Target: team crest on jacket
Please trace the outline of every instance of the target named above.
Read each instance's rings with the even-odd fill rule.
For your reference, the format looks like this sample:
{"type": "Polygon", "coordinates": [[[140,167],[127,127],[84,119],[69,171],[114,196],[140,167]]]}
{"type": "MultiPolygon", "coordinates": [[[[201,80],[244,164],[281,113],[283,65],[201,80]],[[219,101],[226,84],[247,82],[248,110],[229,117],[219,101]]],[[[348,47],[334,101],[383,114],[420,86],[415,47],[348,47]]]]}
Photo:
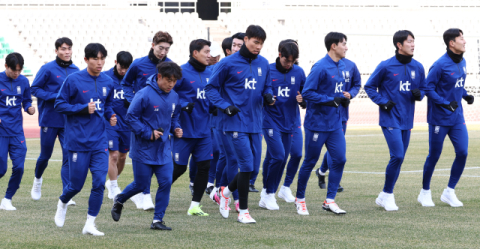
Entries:
{"type": "Polygon", "coordinates": [[[172,103],[172,112],[171,116],[172,118],[175,110],[175,103],[172,103]]]}
{"type": "Polygon", "coordinates": [[[208,83],[209,82],[209,78],[206,78],[206,82],[208,83]]]}
{"type": "Polygon", "coordinates": [[[261,67],[258,67],[258,76],[262,76],[262,74],[261,67]]]}
{"type": "Polygon", "coordinates": [[[43,130],[44,134],[45,133],[48,131],[48,127],[44,127],[43,130]]]}
{"type": "Polygon", "coordinates": [[[19,86],[17,86],[17,94],[21,94],[21,87],[19,86]]]}
{"type": "Polygon", "coordinates": [[[295,83],[295,76],[291,76],[291,84],[294,85],[295,83]]]}
{"type": "Polygon", "coordinates": [[[103,96],[107,96],[107,91],[106,87],[103,87],[103,96]]]}
{"type": "Polygon", "coordinates": [[[350,76],[349,71],[342,71],[344,78],[346,83],[350,82],[350,76]]]}
{"type": "Polygon", "coordinates": [[[72,160],[74,162],[78,161],[77,160],[77,153],[73,153],[72,160]]]}
{"type": "Polygon", "coordinates": [[[411,72],[411,78],[414,79],[415,79],[415,72],[413,69],[411,72]]]}
{"type": "Polygon", "coordinates": [[[464,73],[467,74],[467,70],[466,67],[463,67],[464,73]]]}
{"type": "Polygon", "coordinates": [[[238,132],[233,132],[233,138],[238,138],[238,132]]]}

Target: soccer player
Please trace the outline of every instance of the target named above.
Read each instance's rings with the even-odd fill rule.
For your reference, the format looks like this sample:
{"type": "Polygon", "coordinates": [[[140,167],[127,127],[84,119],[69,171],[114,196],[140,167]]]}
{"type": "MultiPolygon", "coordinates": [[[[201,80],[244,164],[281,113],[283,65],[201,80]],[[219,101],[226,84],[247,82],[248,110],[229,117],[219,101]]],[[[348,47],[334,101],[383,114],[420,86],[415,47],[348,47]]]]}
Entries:
{"type": "Polygon", "coordinates": [[[345,57],[347,49],[346,43],[347,39],[345,34],[334,32],[329,32],[325,38],[325,45],[328,52],[326,56],[315,63],[309,75],[306,80],[305,86],[302,92],[302,96],[307,102],[307,108],[304,125],[305,131],[305,158],[299,172],[296,199],[295,203],[298,215],[309,215],[305,201],[305,191],[311,172],[319,158],[323,144],[325,144],[332,158],[332,163],[330,169],[327,197],[322,206],[324,210],[332,212],[336,214],[345,214],[346,212],[338,207],[334,200],[336,195],[339,184],[342,177],[344,165],[346,161],[346,149],[345,138],[342,130],[341,113],[338,107],[342,104],[345,108],[349,103],[349,99],[344,97],[343,93],[345,82],[343,75],[346,69],[344,63],[341,59],[345,57]]]}
{"type": "MultiPolygon", "coordinates": [[[[263,165],[263,188],[258,206],[271,210],[278,210],[279,208],[275,198],[275,194],[280,183],[291,146],[291,142],[296,125],[296,118],[299,104],[304,103],[300,93],[303,89],[306,77],[302,68],[293,64],[299,58],[299,49],[297,44],[293,41],[282,41],[279,45],[279,55],[274,63],[270,64],[270,75],[272,83],[273,94],[277,96],[277,103],[273,106],[266,106],[263,115],[263,132],[267,147],[267,151],[263,165]]],[[[279,193],[279,198],[284,198],[285,187],[279,193]]]]}
{"type": "Polygon", "coordinates": [[[243,46],[244,42],[245,33],[241,32],[238,32],[232,36],[232,40],[231,53],[233,54],[239,51],[240,51],[241,47],[243,46]]]}
{"type": "Polygon", "coordinates": [[[469,104],[473,104],[474,100],[474,96],[467,93],[464,85],[467,73],[466,68],[466,62],[463,57],[466,42],[463,36],[463,31],[457,28],[453,28],[445,31],[443,37],[445,43],[447,47],[447,52],[434,63],[429,71],[424,89],[428,98],[427,120],[429,124],[429,154],[424,165],[423,182],[423,187],[417,199],[423,206],[435,206],[431,196],[430,183],[433,172],[437,162],[441,154],[445,137],[448,135],[454,147],[456,156],[451,169],[451,174],[447,187],[443,192],[441,196],[441,201],[446,203],[453,207],[458,207],[463,206],[463,202],[459,201],[455,193],[455,187],[460,179],[465,166],[468,153],[468,134],[463,113],[462,98],[469,104]]]}
{"type": "Polygon", "coordinates": [[[220,212],[224,218],[228,218],[229,212],[229,199],[232,192],[238,189],[239,197],[239,215],[237,220],[242,223],[255,223],[254,219],[249,215],[248,206],[248,194],[250,177],[253,171],[258,169],[260,164],[262,144],[261,138],[262,110],[264,102],[268,105],[274,105],[276,101],[271,88],[269,64],[267,60],[259,55],[266,37],[265,31],[259,25],[250,25],[247,29],[244,39],[244,44],[240,51],[220,61],[205,89],[208,99],[228,116],[224,117],[223,129],[230,144],[233,148],[239,165],[240,171],[230,183],[221,191],[220,212]]]}
{"type": "MultiPolygon", "coordinates": [[[[149,77],[157,73],[156,66],[159,62],[167,61],[171,61],[167,56],[171,46],[173,44],[173,40],[169,33],[161,31],[158,31],[153,38],[152,47],[148,55],[144,57],[137,59],[133,62],[121,82],[127,107],[131,102],[135,93],[146,86],[146,82],[149,77]]],[[[150,184],[143,193],[141,193],[133,197],[132,200],[138,209],[150,210],[154,208],[150,192],[150,184]]]]}
{"type": "Polygon", "coordinates": [[[234,53],[232,51],[231,49],[232,47],[232,42],[233,38],[231,37],[226,37],[222,42],[222,49],[226,58],[228,56],[234,53]]]}
{"type": "Polygon", "coordinates": [[[415,101],[421,101],[424,96],[424,92],[418,89],[425,84],[425,75],[423,65],[412,58],[414,53],[414,37],[413,33],[407,30],[400,30],[395,33],[393,37],[393,45],[396,47],[395,56],[379,64],[365,85],[365,90],[370,99],[379,106],[379,122],[390,151],[390,160],[386,168],[384,188],[376,200],[376,204],[382,207],[387,211],[397,211],[398,207],[395,202],[393,191],[394,187],[399,175],[401,168],[409,143],[411,131],[413,124],[415,109],[415,101]]]}
{"type": "Polygon", "coordinates": [[[193,188],[193,196],[191,204],[187,215],[208,216],[208,214],[203,212],[199,204],[207,185],[212,154],[212,142],[209,119],[209,102],[206,98],[204,89],[211,75],[211,71],[207,67],[210,56],[210,42],[203,39],[197,39],[190,42],[190,60],[185,64],[181,66],[183,78],[179,79],[174,88],[180,99],[180,107],[183,112],[180,116],[180,124],[184,132],[183,137],[179,139],[175,139],[173,147],[174,163],[173,177],[172,182],[175,182],[186,170],[190,154],[195,162],[197,167],[193,188]]]}
{"type": "Polygon", "coordinates": [[[66,119],[65,128],[69,162],[69,181],[58,201],[55,222],[58,227],[64,226],[67,209],[67,203],[82,190],[89,168],[92,176],[92,188],[89,200],[87,220],[82,233],[97,236],[105,235],[96,229],[94,221],[100,210],[103,201],[104,185],[108,169],[108,145],[106,139],[106,124],[104,120],[108,120],[111,126],[115,126],[117,121],[112,109],[114,90],[112,79],[102,72],[107,52],[103,45],[96,43],[90,43],[85,48],[85,60],[87,68],[68,76],[62,85],[55,101],[55,111],[65,115],[66,119]]]}
{"type": "MultiPolygon", "coordinates": [[[[58,136],[62,149],[62,161],[61,176],[63,188],[67,187],[69,177],[68,152],[65,148],[65,133],[64,126],[65,120],[64,116],[54,110],[55,99],[62,84],[67,76],[75,72],[79,71],[78,67],[74,65],[71,59],[73,42],[67,37],[56,39],[55,46],[57,55],[56,59],[42,66],[36,75],[31,87],[32,93],[37,99],[39,115],[38,118],[41,129],[40,134],[40,155],[37,161],[35,169],[35,176],[31,193],[32,200],[38,200],[41,198],[42,176],[54,149],[55,141],[58,136]]],[[[70,200],[68,205],[75,205],[74,201],[70,200]]]]}
{"type": "Polygon", "coordinates": [[[167,207],[169,203],[172,180],[173,168],[171,144],[169,140],[169,132],[174,133],[176,137],[181,138],[183,133],[178,121],[180,114],[180,106],[179,98],[176,92],[172,90],[177,82],[177,80],[182,78],[182,72],[180,67],[173,62],[165,62],[157,65],[158,73],[149,77],[146,87],[137,92],[127,113],[125,121],[132,130],[134,134],[132,138],[132,148],[130,154],[133,165],[134,181],[126,187],[123,191],[115,197],[113,206],[111,210],[112,217],[116,222],[120,219],[123,206],[123,203],[136,194],[141,192],[149,185],[152,174],[156,175],[159,186],[157,190],[154,217],[150,228],[158,230],[171,230],[171,228],[166,226],[163,218],[167,207]]]}
{"type": "Polygon", "coordinates": [[[117,126],[112,126],[106,125],[107,129],[107,134],[109,153],[109,162],[108,179],[105,184],[108,191],[108,198],[112,199],[121,192],[120,188],[118,186],[117,180],[124,168],[127,154],[130,149],[130,142],[131,132],[125,121],[125,117],[128,108],[124,101],[124,92],[120,83],[125,75],[133,60],[132,55],[128,52],[122,51],[117,54],[114,67],[104,73],[113,79],[114,93],[114,97],[112,105],[113,110],[117,118],[117,126]]]}
{"type": "MultiPolygon", "coordinates": [[[[358,93],[360,89],[361,85],[361,77],[358,69],[356,65],[353,61],[343,58],[342,60],[345,64],[346,69],[345,74],[345,86],[343,92],[343,94],[346,98],[351,99],[355,97],[358,93]]],[[[319,185],[320,189],[326,189],[325,174],[329,167],[329,161],[331,164],[331,158],[327,150],[325,154],[320,168],[316,170],[316,174],[319,180],[319,185]]],[[[347,107],[340,106],[342,117],[342,125],[344,134],[346,133],[347,123],[349,116],[349,108],[347,107]]],[[[343,188],[340,184],[337,191],[342,193],[343,188]]]]}
{"type": "Polygon", "coordinates": [[[32,105],[29,80],[21,74],[24,64],[24,60],[21,54],[15,52],[8,55],[5,59],[5,71],[0,73],[0,167],[0,179],[6,174],[7,170],[8,153],[12,162],[12,174],[9,181],[5,197],[1,200],[0,209],[11,211],[16,210],[12,203],[12,199],[20,185],[24,171],[24,164],[27,150],[23,128],[23,117],[21,111],[22,109],[30,115],[35,114],[35,109],[32,105]]]}

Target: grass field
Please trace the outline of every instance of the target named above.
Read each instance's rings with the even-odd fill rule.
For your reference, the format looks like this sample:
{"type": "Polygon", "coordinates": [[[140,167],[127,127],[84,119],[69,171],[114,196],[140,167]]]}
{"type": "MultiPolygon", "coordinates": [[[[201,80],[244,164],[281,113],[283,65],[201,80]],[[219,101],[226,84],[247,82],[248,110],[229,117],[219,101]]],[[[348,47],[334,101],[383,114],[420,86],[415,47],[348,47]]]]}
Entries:
{"type": "MultiPolygon", "coordinates": [[[[338,194],[336,200],[340,207],[348,212],[345,216],[336,216],[320,209],[327,190],[319,190],[316,177],[313,172],[305,195],[310,216],[301,216],[297,214],[293,204],[278,199],[280,211],[268,211],[258,207],[259,194],[249,194],[250,212],[257,224],[247,225],[236,223],[236,213],[232,212],[227,220],[219,215],[218,206],[205,196],[202,202],[204,211],[210,213],[210,217],[191,217],[186,214],[191,198],[188,188],[188,173],[181,177],[172,187],[170,204],[164,219],[173,231],[155,231],[148,229],[154,213],[137,210],[132,202],[126,202],[121,220],[117,223],[112,220],[110,214],[112,203],[106,196],[96,223],[99,230],[105,233],[104,237],[85,236],[80,233],[85,223],[91,183],[90,174],[84,188],[74,199],[77,203],[77,207],[69,207],[64,228],[55,227],[54,220],[57,201],[61,191],[60,161],[51,162],[44,175],[41,201],[33,201],[29,195],[34,176],[35,159],[39,154],[39,139],[27,140],[28,151],[24,177],[20,188],[12,200],[17,211],[0,211],[0,248],[213,248],[251,248],[264,247],[287,248],[434,248],[478,248],[480,198],[478,194],[480,171],[480,126],[469,126],[469,156],[464,174],[456,189],[457,196],[465,205],[460,208],[453,208],[440,201],[440,196],[448,181],[449,171],[454,158],[454,150],[448,138],[445,143],[443,153],[438,163],[432,182],[432,194],[436,207],[424,208],[415,200],[421,188],[423,164],[428,153],[428,134],[425,126],[413,129],[410,144],[395,191],[395,196],[399,211],[387,212],[375,204],[375,199],[383,187],[385,167],[389,159],[388,148],[379,127],[371,128],[349,128],[347,135],[347,162],[342,182],[345,191],[338,194]]],[[[118,183],[122,189],[133,180],[131,165],[127,165],[118,183]]],[[[0,181],[0,191],[4,192],[11,173],[9,163],[9,171],[0,181]]],[[[58,145],[51,159],[62,159],[58,145]]],[[[261,174],[256,183],[257,188],[261,188],[261,174]]],[[[296,179],[291,188],[296,191],[296,179]]],[[[152,184],[152,195],[157,187],[152,184]]]]}

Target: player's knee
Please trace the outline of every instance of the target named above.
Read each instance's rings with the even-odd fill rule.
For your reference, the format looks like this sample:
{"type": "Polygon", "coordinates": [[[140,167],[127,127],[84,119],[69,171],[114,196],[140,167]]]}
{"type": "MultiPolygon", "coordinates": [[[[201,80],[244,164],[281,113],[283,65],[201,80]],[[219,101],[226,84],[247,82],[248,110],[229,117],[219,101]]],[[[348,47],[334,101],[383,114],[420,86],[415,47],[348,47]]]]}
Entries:
{"type": "Polygon", "coordinates": [[[468,156],[468,151],[467,149],[464,149],[456,151],[456,157],[465,158],[468,156]]]}
{"type": "Polygon", "coordinates": [[[396,163],[400,163],[400,164],[402,163],[404,159],[404,155],[395,155],[391,157],[392,162],[396,163]]]}
{"type": "Polygon", "coordinates": [[[128,153],[119,153],[119,158],[118,156],[119,160],[126,160],[127,154],[128,153]]]}
{"type": "Polygon", "coordinates": [[[114,151],[110,152],[110,160],[114,162],[117,162],[119,158],[119,152],[117,151],[114,151]]]}
{"type": "Polygon", "coordinates": [[[197,172],[199,172],[208,173],[208,172],[210,168],[210,160],[206,160],[204,161],[198,162],[197,165],[197,172]]]}

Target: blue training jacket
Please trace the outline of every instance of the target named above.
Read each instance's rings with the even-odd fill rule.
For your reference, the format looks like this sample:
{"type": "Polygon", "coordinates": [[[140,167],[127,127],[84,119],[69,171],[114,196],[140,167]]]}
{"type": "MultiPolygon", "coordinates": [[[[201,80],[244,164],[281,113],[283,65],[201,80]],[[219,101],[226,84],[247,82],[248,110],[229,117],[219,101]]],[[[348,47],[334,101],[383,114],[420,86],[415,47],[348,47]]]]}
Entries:
{"type": "MultiPolygon", "coordinates": [[[[122,87],[124,91],[124,95],[128,102],[132,102],[135,93],[146,86],[147,79],[152,75],[157,73],[156,64],[150,60],[148,56],[146,56],[134,60],[130,66],[121,83],[122,87]]],[[[163,61],[172,61],[168,57],[163,61]]]]}
{"type": "MultiPolygon", "coordinates": [[[[346,69],[344,78],[345,80],[345,84],[344,91],[349,92],[352,100],[358,93],[361,87],[361,77],[358,69],[356,65],[353,61],[343,58],[342,60],[345,64],[346,69]]],[[[349,117],[349,107],[338,106],[341,110],[342,116],[342,121],[348,121],[349,117]]]]}
{"type": "Polygon", "coordinates": [[[130,131],[129,127],[125,122],[125,118],[128,108],[124,104],[125,95],[124,97],[124,91],[120,83],[120,79],[114,74],[114,68],[112,68],[104,73],[110,77],[113,81],[114,91],[112,107],[113,111],[116,115],[117,119],[117,123],[116,126],[110,126],[108,121],[106,119],[106,125],[107,129],[110,129],[118,131],[130,131]]]}
{"type": "Polygon", "coordinates": [[[232,131],[248,133],[262,133],[262,111],[264,98],[264,94],[268,93],[273,94],[271,87],[269,62],[260,55],[254,60],[249,59],[242,56],[238,52],[221,60],[217,65],[205,89],[207,97],[212,104],[224,110],[232,104],[242,111],[231,117],[223,115],[222,127],[216,127],[225,131],[232,131]]]}
{"type": "Polygon", "coordinates": [[[467,73],[466,68],[466,62],[464,58],[460,63],[455,63],[446,53],[434,63],[430,69],[427,77],[425,86],[423,89],[428,97],[427,122],[432,125],[445,126],[453,126],[460,123],[465,123],[462,102],[462,98],[466,97],[468,94],[464,87],[467,73]],[[440,106],[440,104],[444,104],[448,105],[452,101],[457,101],[459,107],[453,112],[452,112],[440,106]]]}
{"type": "Polygon", "coordinates": [[[337,130],[342,128],[342,122],[341,109],[339,108],[323,105],[323,104],[334,100],[334,97],[344,97],[343,92],[345,88],[345,81],[343,77],[346,69],[345,64],[342,60],[334,62],[327,53],[327,55],[315,63],[309,75],[306,80],[305,86],[302,93],[303,99],[307,100],[307,108],[304,123],[304,127],[313,131],[320,131],[325,132],[337,130]]]}
{"type": "Polygon", "coordinates": [[[67,76],[57,96],[55,103],[55,111],[64,114],[66,117],[65,132],[66,142],[66,148],[71,151],[92,151],[102,149],[107,149],[106,124],[104,120],[109,120],[114,113],[112,109],[113,97],[114,91],[112,79],[102,72],[99,76],[91,76],[85,69],[67,76]],[[96,111],[92,114],[88,114],[88,103],[93,101],[96,105],[96,111]]]}
{"type": "Polygon", "coordinates": [[[169,94],[163,91],[158,87],[156,75],[152,75],[147,81],[147,87],[137,92],[127,112],[126,118],[126,122],[134,133],[131,142],[131,150],[129,154],[131,159],[141,161],[146,164],[163,165],[172,161],[171,152],[171,144],[168,138],[169,132],[174,133],[174,130],[181,127],[178,121],[181,109],[178,95],[173,89],[169,94]],[[161,128],[164,130],[162,137],[154,141],[150,139],[153,131],[161,128]]]}
{"type": "Polygon", "coordinates": [[[54,104],[59,90],[67,76],[75,72],[79,71],[79,68],[73,64],[70,65],[66,68],[59,66],[57,62],[54,60],[42,66],[38,72],[31,86],[32,96],[33,94],[37,98],[39,126],[43,127],[64,128],[65,122],[65,118],[63,114],[59,113],[54,110],[54,104]]]}
{"type": "Polygon", "coordinates": [[[183,77],[178,80],[174,88],[175,92],[178,94],[180,103],[180,108],[186,107],[188,103],[195,103],[192,113],[190,114],[184,111],[180,114],[180,124],[183,130],[183,137],[188,138],[203,138],[211,136],[210,129],[209,102],[206,98],[205,91],[205,87],[211,75],[210,69],[206,68],[204,72],[199,72],[188,62],[181,66],[183,77]]]}
{"type": "Polygon", "coordinates": [[[263,114],[263,129],[274,129],[286,133],[293,133],[295,128],[297,127],[297,114],[299,111],[299,106],[296,99],[297,93],[303,89],[305,83],[306,77],[303,69],[297,65],[293,65],[292,69],[286,73],[283,73],[277,70],[276,63],[270,64],[270,74],[273,93],[276,97],[275,105],[272,106],[266,105],[263,114]]]}
{"type": "Polygon", "coordinates": [[[383,109],[379,107],[379,126],[386,127],[397,128],[403,130],[408,130],[413,128],[414,115],[415,111],[415,100],[411,90],[416,89],[421,90],[421,100],[426,93],[421,89],[425,83],[425,74],[423,65],[417,61],[413,59],[408,64],[401,64],[394,55],[393,57],[380,63],[372,74],[364,87],[367,94],[372,101],[378,105],[385,104],[390,100],[397,104],[389,111],[383,109]]]}
{"type": "MultiPolygon", "coordinates": [[[[9,78],[4,71],[0,73],[0,137],[16,137],[14,136],[24,135],[23,126],[23,118],[21,110],[23,108],[26,113],[28,108],[32,106],[32,102],[30,90],[30,85],[28,80],[25,76],[21,75],[16,79],[9,78]]],[[[7,146],[5,145],[0,145],[1,146],[7,146]]]]}

